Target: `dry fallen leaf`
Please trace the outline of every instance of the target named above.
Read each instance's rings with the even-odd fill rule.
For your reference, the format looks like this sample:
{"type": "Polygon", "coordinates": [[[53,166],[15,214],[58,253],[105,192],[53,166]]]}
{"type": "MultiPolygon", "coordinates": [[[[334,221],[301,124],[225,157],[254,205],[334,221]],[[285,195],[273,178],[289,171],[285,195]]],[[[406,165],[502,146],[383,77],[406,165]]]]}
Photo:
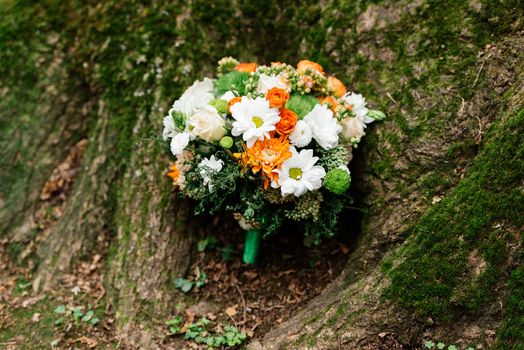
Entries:
{"type": "Polygon", "coordinates": [[[232,317],[233,315],[234,317],[237,313],[236,307],[235,307],[231,306],[233,307],[228,307],[225,311],[226,314],[232,317]]]}
{"type": "Polygon", "coordinates": [[[97,342],[95,339],[89,338],[85,336],[83,336],[78,338],[73,342],[79,342],[85,344],[88,348],[92,348],[96,347],[98,343],[97,342]]]}
{"type": "Polygon", "coordinates": [[[31,318],[31,322],[36,323],[40,321],[41,314],[39,313],[34,313],[31,318]]]}

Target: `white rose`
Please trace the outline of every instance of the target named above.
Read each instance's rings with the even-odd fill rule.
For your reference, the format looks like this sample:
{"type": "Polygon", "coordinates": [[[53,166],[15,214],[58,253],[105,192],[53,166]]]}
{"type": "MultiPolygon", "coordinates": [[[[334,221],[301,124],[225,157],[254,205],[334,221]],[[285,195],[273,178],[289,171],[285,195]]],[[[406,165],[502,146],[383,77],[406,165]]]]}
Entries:
{"type": "Polygon", "coordinates": [[[260,74],[258,83],[257,88],[257,90],[265,95],[268,91],[269,90],[274,87],[283,89],[287,91],[288,91],[289,85],[282,81],[280,77],[278,76],[272,76],[264,74],[260,74]]]}
{"type": "Polygon", "coordinates": [[[182,153],[185,148],[189,143],[190,137],[189,133],[184,132],[176,135],[172,138],[170,146],[172,154],[176,156],[182,153]]]}
{"type": "Polygon", "coordinates": [[[366,126],[362,119],[358,117],[349,117],[341,120],[342,128],[342,136],[347,140],[354,140],[359,143],[361,139],[365,134],[364,129],[366,126]]]}
{"type": "Polygon", "coordinates": [[[209,105],[205,105],[195,110],[188,121],[188,130],[196,136],[206,141],[210,142],[219,140],[225,135],[226,131],[224,127],[225,125],[225,121],[215,108],[209,105]]]}
{"type": "Polygon", "coordinates": [[[336,147],[339,139],[338,134],[341,130],[341,126],[337,122],[336,118],[334,118],[333,113],[326,105],[321,105],[317,104],[303,119],[311,128],[313,137],[322,148],[329,149],[336,147]]]}
{"type": "Polygon", "coordinates": [[[173,106],[173,110],[189,115],[196,109],[203,106],[208,104],[214,98],[213,89],[213,81],[207,77],[202,81],[195,81],[192,86],[187,89],[178,100],[174,102],[173,106]]]}

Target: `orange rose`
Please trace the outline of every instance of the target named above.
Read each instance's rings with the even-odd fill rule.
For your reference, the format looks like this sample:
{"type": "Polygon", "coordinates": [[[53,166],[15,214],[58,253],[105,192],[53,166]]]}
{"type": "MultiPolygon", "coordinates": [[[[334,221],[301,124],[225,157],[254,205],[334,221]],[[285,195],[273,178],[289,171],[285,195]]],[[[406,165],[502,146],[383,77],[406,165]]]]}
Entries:
{"type": "Polygon", "coordinates": [[[279,109],[284,107],[290,96],[284,89],[274,87],[267,91],[266,99],[269,101],[271,109],[272,108],[279,108],[279,109]]]}
{"type": "Polygon", "coordinates": [[[337,105],[338,105],[334,97],[332,96],[327,96],[323,98],[320,101],[321,104],[326,104],[330,105],[328,106],[333,112],[337,105]]]}
{"type": "Polygon", "coordinates": [[[298,118],[296,114],[292,111],[288,109],[284,108],[283,107],[280,111],[280,116],[281,118],[279,122],[275,125],[276,129],[277,132],[281,135],[289,135],[294,129],[298,120],[298,118]]]}
{"type": "Polygon", "coordinates": [[[332,90],[335,97],[342,97],[347,91],[347,90],[344,84],[338,79],[332,76],[330,76],[327,81],[329,90],[332,90]]]}
{"type": "Polygon", "coordinates": [[[255,72],[257,67],[257,64],[255,63],[239,63],[234,69],[240,72],[255,72]]]}
{"type": "Polygon", "coordinates": [[[320,73],[324,74],[323,72],[323,68],[317,63],[307,60],[301,60],[297,65],[297,70],[300,72],[304,72],[307,70],[315,70],[319,72],[320,73]]]}
{"type": "Polygon", "coordinates": [[[236,103],[241,102],[241,99],[243,99],[239,96],[237,96],[233,98],[229,101],[228,106],[228,113],[231,113],[230,109],[232,105],[233,106],[236,103]]]}

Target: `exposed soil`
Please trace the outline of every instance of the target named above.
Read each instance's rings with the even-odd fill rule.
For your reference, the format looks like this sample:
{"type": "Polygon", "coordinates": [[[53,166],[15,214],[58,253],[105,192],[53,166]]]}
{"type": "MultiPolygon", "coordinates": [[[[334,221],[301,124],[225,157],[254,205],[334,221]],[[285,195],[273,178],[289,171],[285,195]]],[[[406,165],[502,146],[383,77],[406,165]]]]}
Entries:
{"type": "Polygon", "coordinates": [[[195,292],[196,304],[209,303],[211,311],[214,305],[224,309],[231,307],[236,310],[236,315],[229,317],[231,321],[255,337],[263,334],[276,324],[280,323],[303,303],[320,294],[321,290],[341,272],[350,248],[334,239],[326,240],[319,246],[306,247],[302,241],[303,237],[293,232],[282,232],[277,236],[262,242],[260,262],[253,267],[242,263],[241,258],[244,237],[244,233],[235,227],[228,227],[237,224],[232,221],[216,234],[222,244],[234,246],[235,252],[230,261],[224,261],[221,250],[199,253],[191,271],[200,266],[208,277],[208,282],[201,291],[195,292]]]}

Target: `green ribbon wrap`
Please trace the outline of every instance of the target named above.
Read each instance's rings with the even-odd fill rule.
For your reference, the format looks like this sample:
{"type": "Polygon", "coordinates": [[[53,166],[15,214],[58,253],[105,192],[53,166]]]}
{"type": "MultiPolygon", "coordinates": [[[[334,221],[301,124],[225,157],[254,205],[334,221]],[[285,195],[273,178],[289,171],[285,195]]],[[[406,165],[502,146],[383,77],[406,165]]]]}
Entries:
{"type": "Polygon", "coordinates": [[[258,260],[258,256],[260,248],[261,238],[261,234],[259,230],[254,229],[246,230],[246,236],[243,257],[243,262],[247,264],[255,264],[258,260]]]}

